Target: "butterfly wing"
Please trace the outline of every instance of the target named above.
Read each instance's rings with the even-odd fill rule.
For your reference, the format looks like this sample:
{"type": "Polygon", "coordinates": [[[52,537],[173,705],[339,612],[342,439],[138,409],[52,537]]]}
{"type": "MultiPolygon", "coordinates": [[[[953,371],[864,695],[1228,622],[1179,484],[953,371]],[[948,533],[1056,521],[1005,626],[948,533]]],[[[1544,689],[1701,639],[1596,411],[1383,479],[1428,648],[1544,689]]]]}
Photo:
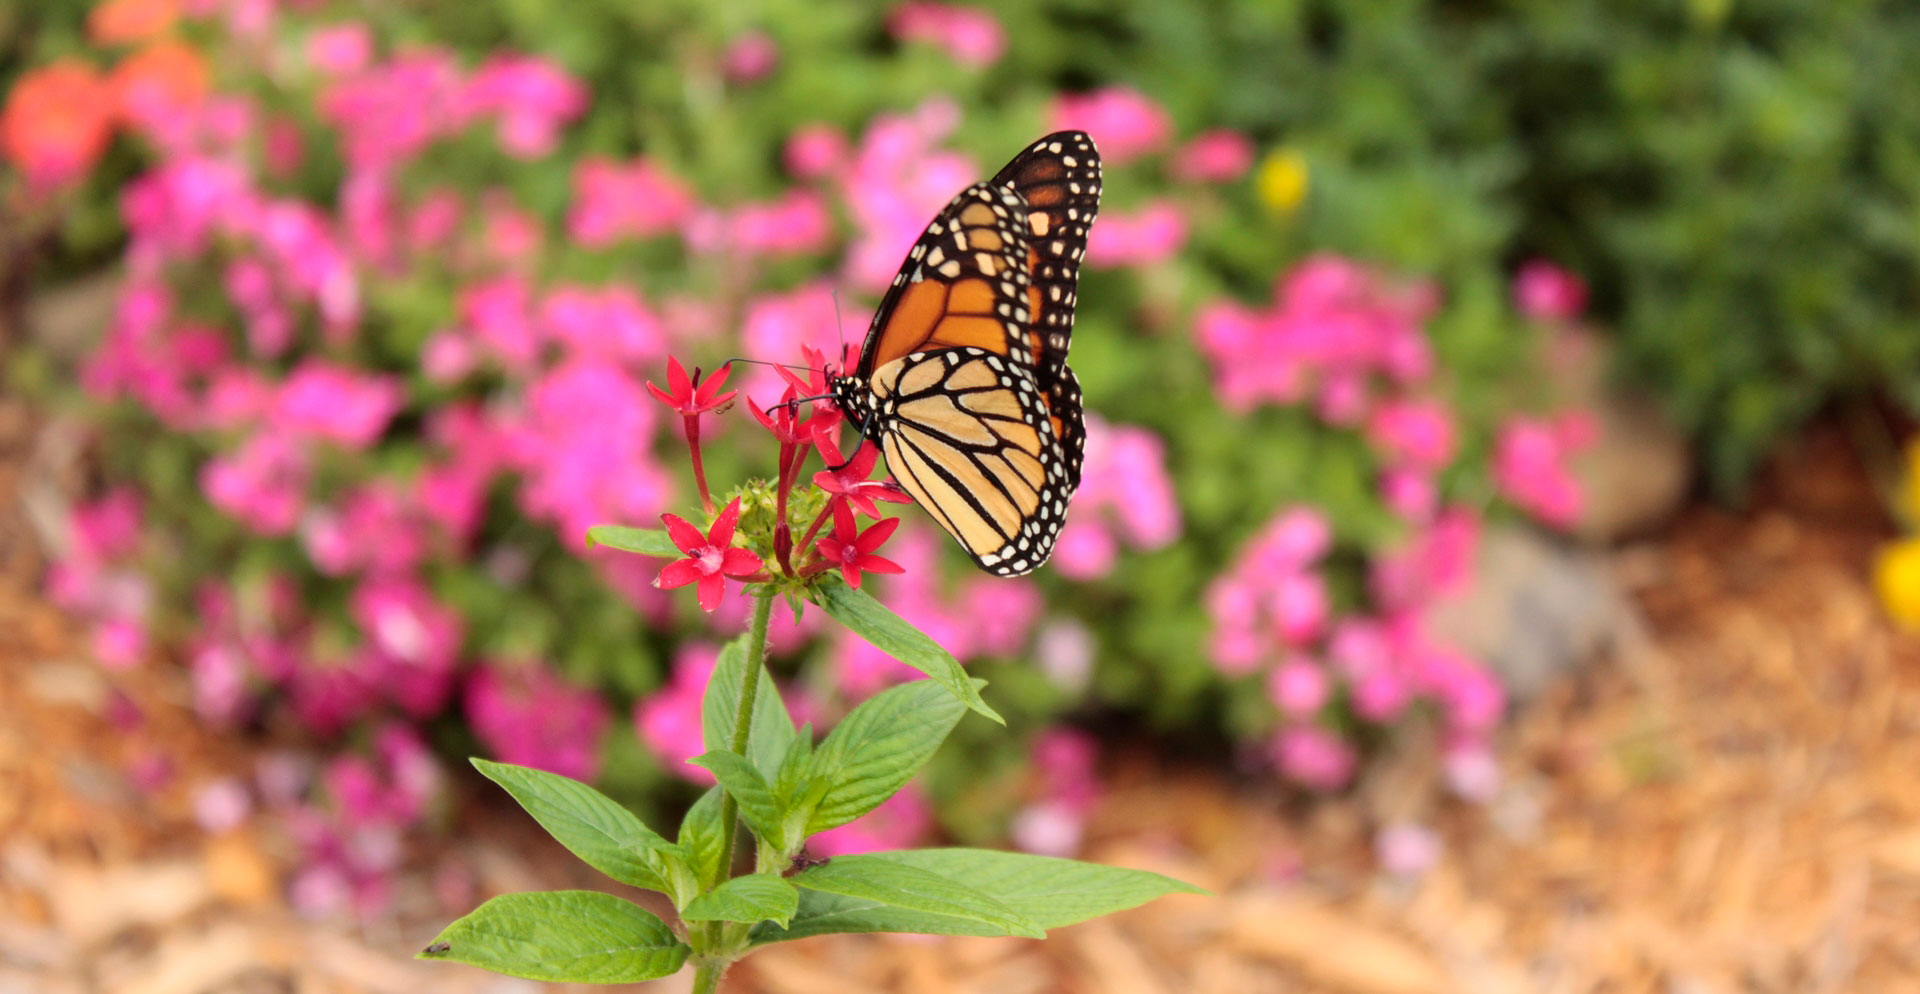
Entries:
{"type": "Polygon", "coordinates": [[[1081,131],[1062,131],[1041,138],[1013,159],[990,182],[1014,190],[1026,202],[1032,324],[1030,339],[1038,378],[1055,432],[1062,442],[1069,494],[1079,483],[1085,437],[1080,388],[1067,363],[1080,267],[1085,255],[1089,230],[1098,212],[1102,175],[1099,153],[1089,135],[1081,131]]]}
{"type": "Polygon", "coordinates": [[[1042,564],[1051,552],[1072,489],[1066,486],[1065,459],[1034,367],[1028,207],[1012,188],[984,181],[960,193],[931,223],[910,252],[871,325],[855,375],[833,380],[835,396],[862,433],[879,445],[896,480],[948,531],[981,568],[999,575],[1020,575],[1042,564]]]}

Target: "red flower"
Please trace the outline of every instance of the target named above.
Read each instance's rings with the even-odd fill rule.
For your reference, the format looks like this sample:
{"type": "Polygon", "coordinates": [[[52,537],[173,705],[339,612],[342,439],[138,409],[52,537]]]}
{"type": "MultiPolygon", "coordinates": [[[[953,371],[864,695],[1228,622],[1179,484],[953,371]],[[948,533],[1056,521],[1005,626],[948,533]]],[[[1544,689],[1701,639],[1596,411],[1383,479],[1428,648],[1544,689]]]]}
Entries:
{"type": "Polygon", "coordinates": [[[853,509],[873,519],[881,517],[874,500],[905,504],[913,502],[911,498],[888,481],[868,480],[879,457],[879,449],[863,439],[860,448],[850,460],[844,459],[830,432],[816,433],[815,441],[823,458],[829,466],[841,466],[838,472],[830,469],[814,474],[813,481],[821,490],[843,498],[853,509]]]}
{"type": "Polygon", "coordinates": [[[736,498],[723,509],[705,536],[689,522],[673,514],[663,514],[662,519],[673,542],[688,558],[672,562],[662,569],[653,585],[660,589],[673,589],[692,583],[698,583],[698,599],[703,610],[711,612],[717,608],[725,588],[725,577],[745,577],[758,571],[763,564],[753,552],[731,545],[740,512],[740,500],[736,498]]]}
{"type": "Polygon", "coordinates": [[[765,412],[757,404],[750,407],[750,414],[785,447],[803,444],[811,435],[811,426],[798,420],[795,401],[799,395],[790,388],[784,392],[781,401],[765,412]]]}
{"type": "Polygon", "coordinates": [[[668,375],[670,392],[662,390],[650,381],[646,385],[649,392],[657,399],[682,415],[690,417],[717,408],[735,397],[738,391],[717,392],[731,374],[731,364],[725,365],[703,383],[689,377],[677,359],[670,356],[668,375]]]}
{"type": "Polygon", "coordinates": [[[833,505],[834,535],[821,538],[817,544],[817,549],[827,562],[840,568],[849,586],[859,589],[862,572],[897,574],[905,569],[896,563],[873,554],[893,534],[901,519],[893,518],[879,521],[862,531],[857,531],[854,517],[846,501],[835,501],[833,505]]]}
{"type": "Polygon", "coordinates": [[[34,186],[58,187],[82,178],[102,155],[112,135],[113,90],[90,64],[65,58],[21,75],[7,95],[4,111],[0,111],[0,154],[16,165],[34,186]]]}

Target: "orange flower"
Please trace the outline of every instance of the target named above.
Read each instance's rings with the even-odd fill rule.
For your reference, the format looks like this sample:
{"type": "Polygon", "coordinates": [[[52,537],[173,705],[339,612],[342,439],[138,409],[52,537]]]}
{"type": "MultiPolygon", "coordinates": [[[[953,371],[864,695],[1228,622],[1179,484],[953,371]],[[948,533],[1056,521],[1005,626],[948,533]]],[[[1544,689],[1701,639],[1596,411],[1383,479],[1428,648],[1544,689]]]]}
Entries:
{"type": "Polygon", "coordinates": [[[197,105],[209,87],[209,68],[200,53],[184,43],[169,40],[154,43],[122,61],[115,69],[111,80],[116,110],[129,122],[145,122],[197,105]]]}
{"type": "Polygon", "coordinates": [[[107,0],[90,11],[87,24],[89,38],[97,44],[113,44],[143,40],[165,33],[179,18],[179,0],[107,0]]]}
{"type": "Polygon", "coordinates": [[[103,152],[112,132],[113,91],[90,64],[66,58],[24,74],[17,81],[0,116],[0,150],[35,186],[56,186],[85,176],[103,152]]]}

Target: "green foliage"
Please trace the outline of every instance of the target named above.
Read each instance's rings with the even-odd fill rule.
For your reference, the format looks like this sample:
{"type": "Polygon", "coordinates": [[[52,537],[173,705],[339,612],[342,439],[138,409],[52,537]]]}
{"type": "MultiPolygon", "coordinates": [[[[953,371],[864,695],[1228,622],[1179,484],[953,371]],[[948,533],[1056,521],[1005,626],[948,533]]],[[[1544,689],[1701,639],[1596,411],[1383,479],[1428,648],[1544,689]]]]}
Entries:
{"type": "Polygon", "coordinates": [[[634,983],[670,975],[680,969],[690,951],[658,917],[629,902],[594,890],[514,893],[495,897],[442,931],[419,957],[463,963],[533,980],[590,983],[634,983]]]}
{"type": "Polygon", "coordinates": [[[1004,724],[1004,719],[986,704],[953,655],[928,636],[913,627],[865,592],[837,583],[827,582],[814,589],[814,601],[832,618],[874,646],[931,677],[935,682],[951,691],[971,709],[994,721],[1004,724]]]}

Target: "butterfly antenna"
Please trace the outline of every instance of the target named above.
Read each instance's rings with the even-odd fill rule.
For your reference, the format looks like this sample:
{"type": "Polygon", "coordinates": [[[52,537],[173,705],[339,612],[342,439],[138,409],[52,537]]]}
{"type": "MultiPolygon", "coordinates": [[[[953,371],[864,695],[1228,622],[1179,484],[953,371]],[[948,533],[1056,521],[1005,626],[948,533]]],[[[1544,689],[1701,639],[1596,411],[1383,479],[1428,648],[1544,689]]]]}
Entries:
{"type": "Polygon", "coordinates": [[[837,332],[839,336],[839,350],[836,356],[836,366],[844,366],[846,362],[846,343],[838,296],[838,291],[837,287],[830,292],[834,306],[837,332]]]}
{"type": "Polygon", "coordinates": [[[790,370],[805,372],[814,372],[810,367],[740,357],[734,357],[725,361],[722,366],[737,362],[763,365],[775,367],[783,367],[790,370]]]}

